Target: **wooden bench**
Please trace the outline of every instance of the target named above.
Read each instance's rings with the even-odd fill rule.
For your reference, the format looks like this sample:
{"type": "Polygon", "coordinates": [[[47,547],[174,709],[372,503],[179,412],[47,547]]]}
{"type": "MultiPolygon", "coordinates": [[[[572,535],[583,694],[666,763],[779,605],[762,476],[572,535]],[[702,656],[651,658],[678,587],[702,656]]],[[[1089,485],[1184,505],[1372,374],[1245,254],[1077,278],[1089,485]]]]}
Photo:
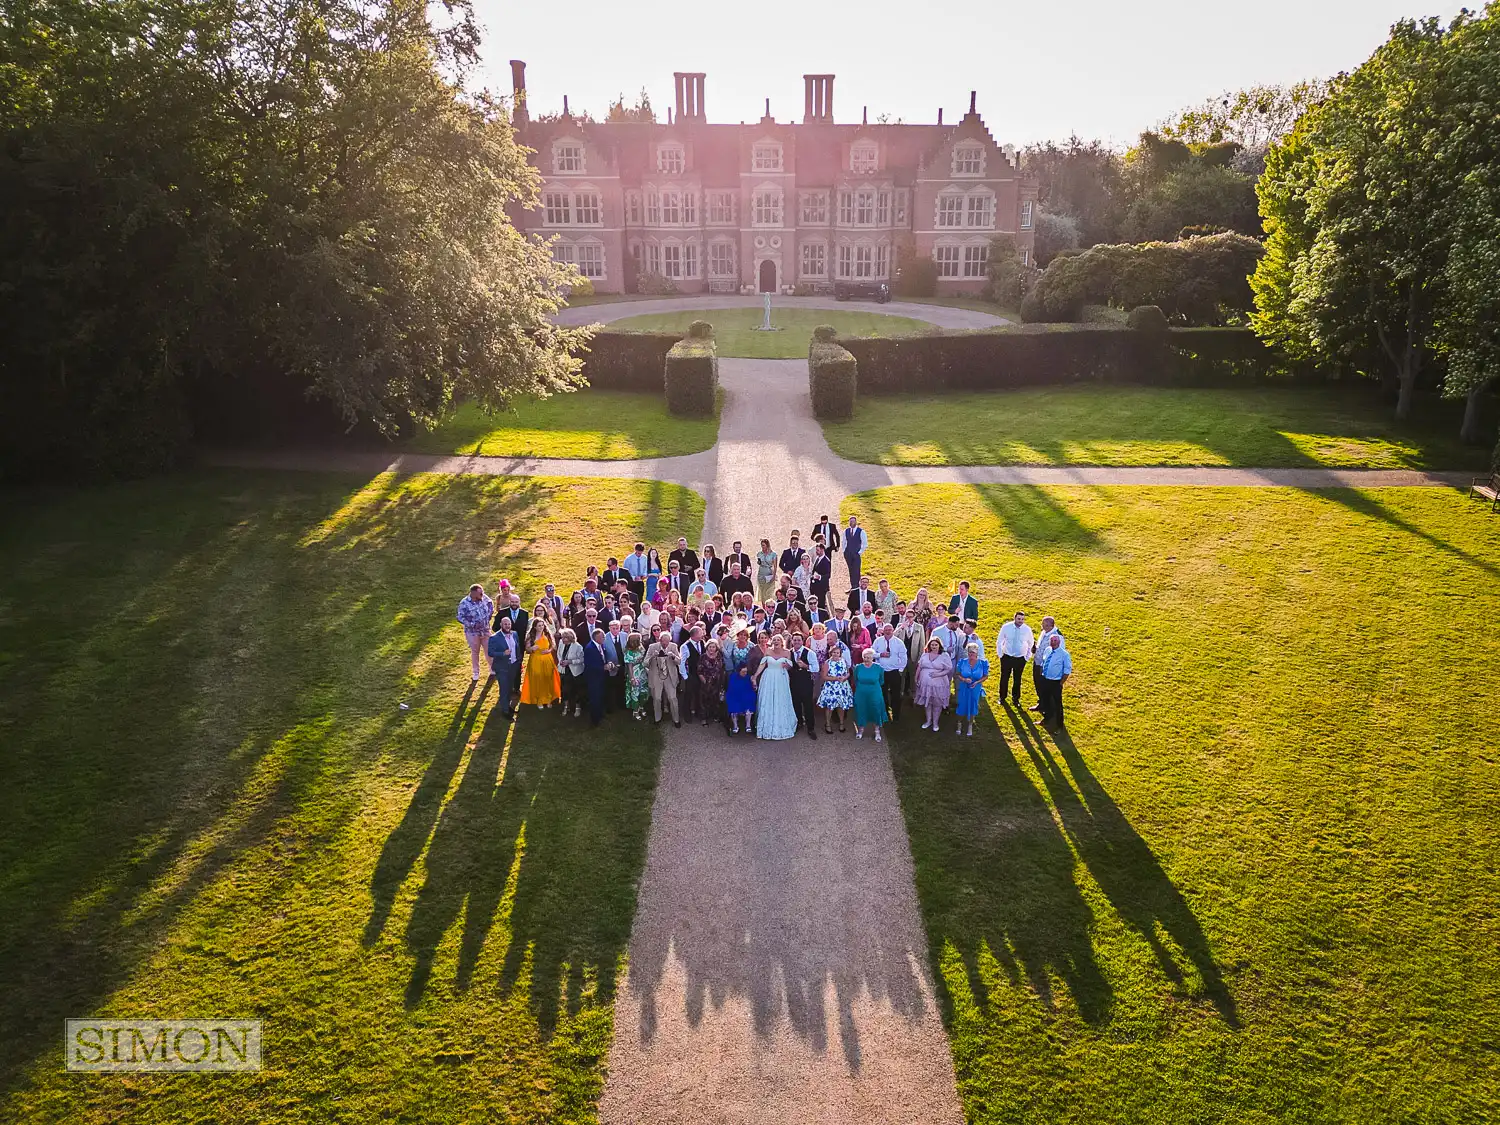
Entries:
{"type": "Polygon", "coordinates": [[[1500,509],[1500,470],[1493,472],[1486,478],[1473,478],[1469,494],[1470,499],[1477,497],[1490,502],[1492,512],[1500,509]]]}

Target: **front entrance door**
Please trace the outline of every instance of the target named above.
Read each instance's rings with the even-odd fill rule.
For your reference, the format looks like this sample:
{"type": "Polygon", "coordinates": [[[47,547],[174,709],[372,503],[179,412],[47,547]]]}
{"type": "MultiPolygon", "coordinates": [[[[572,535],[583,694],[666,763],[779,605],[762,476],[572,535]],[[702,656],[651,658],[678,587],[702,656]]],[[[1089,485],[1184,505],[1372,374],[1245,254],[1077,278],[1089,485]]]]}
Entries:
{"type": "Polygon", "coordinates": [[[759,280],[758,291],[764,293],[775,293],[777,289],[776,281],[777,277],[776,265],[774,261],[767,259],[761,262],[759,268],[759,280]]]}

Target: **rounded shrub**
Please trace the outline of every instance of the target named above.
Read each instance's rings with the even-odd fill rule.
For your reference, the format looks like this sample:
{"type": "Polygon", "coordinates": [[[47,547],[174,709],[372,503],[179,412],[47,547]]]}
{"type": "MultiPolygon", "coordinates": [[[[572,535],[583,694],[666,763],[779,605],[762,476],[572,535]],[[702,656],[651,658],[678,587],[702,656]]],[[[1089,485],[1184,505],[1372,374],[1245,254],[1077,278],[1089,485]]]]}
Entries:
{"type": "Polygon", "coordinates": [[[590,297],[595,295],[595,289],[591,280],[586,277],[581,277],[570,286],[570,297],[590,297]]]}
{"type": "Polygon", "coordinates": [[[1155,305],[1139,305],[1131,310],[1128,317],[1128,325],[1131,329],[1142,332],[1163,333],[1167,331],[1169,326],[1167,319],[1161,308],[1155,305]]]}
{"type": "Polygon", "coordinates": [[[687,333],[688,337],[696,339],[707,339],[713,337],[713,330],[712,326],[709,322],[701,320],[695,320],[688,325],[687,333]]]}
{"type": "Polygon", "coordinates": [[[837,332],[836,328],[830,325],[819,325],[814,328],[812,335],[812,339],[817,342],[828,343],[834,343],[837,339],[837,332]]]}

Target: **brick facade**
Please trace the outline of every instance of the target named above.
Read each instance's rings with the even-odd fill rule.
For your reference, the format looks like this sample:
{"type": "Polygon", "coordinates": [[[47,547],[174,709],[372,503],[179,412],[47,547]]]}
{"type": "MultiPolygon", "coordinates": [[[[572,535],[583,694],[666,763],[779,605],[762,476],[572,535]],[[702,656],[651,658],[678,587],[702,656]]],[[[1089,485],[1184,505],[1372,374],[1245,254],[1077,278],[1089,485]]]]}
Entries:
{"type": "Polygon", "coordinates": [[[541,206],[514,216],[523,232],[555,240],[554,254],[577,265],[599,292],[633,292],[643,272],[668,276],[681,292],[785,291],[801,285],[828,291],[836,279],[889,279],[895,270],[898,245],[909,239],[916,253],[939,262],[938,293],[975,293],[984,286],[989,239],[1010,234],[1028,262],[1032,251],[1036,185],[1018,171],[1014,150],[998,146],[970,101],[969,112],[952,126],[930,125],[833,123],[831,75],[805,75],[805,112],[801,124],[777,122],[768,114],[753,125],[709,125],[703,112],[704,75],[678,74],[675,112],[666,124],[592,123],[565,116],[546,122],[531,122],[526,111],[523,63],[514,62],[517,139],[530,148],[543,179],[541,206]]]}

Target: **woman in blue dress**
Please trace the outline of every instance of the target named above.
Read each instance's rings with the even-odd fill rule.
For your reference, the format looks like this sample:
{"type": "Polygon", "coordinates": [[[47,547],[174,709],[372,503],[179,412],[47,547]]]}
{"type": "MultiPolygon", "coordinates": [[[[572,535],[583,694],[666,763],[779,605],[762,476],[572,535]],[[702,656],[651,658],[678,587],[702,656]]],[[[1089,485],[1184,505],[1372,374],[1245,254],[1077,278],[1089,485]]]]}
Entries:
{"type": "Polygon", "coordinates": [[[773,640],[770,652],[761,662],[754,678],[758,704],[756,733],[759,739],[785,740],[795,736],[798,723],[790,691],[789,671],[792,661],[788,655],[783,638],[778,634],[773,640]]]}
{"type": "Polygon", "coordinates": [[[831,734],[830,721],[833,712],[838,711],[839,732],[845,731],[845,716],[854,705],[854,697],[849,682],[851,667],[849,651],[833,633],[828,635],[828,656],[823,668],[825,678],[818,700],[818,706],[823,709],[825,733],[831,734]]]}
{"type": "Polygon", "coordinates": [[[861,663],[854,667],[852,676],[854,712],[857,738],[863,738],[865,726],[873,725],[875,741],[882,741],[881,727],[886,718],[886,704],[883,690],[884,680],[884,671],[874,663],[874,648],[865,648],[861,654],[861,663]]]}
{"type": "Polygon", "coordinates": [[[726,691],[726,709],[731,725],[730,734],[740,733],[740,721],[743,717],[745,734],[753,731],[753,717],[756,709],[757,693],[751,679],[749,670],[750,656],[756,650],[749,640],[748,630],[740,629],[732,645],[726,647],[725,653],[728,676],[726,691]]]}
{"type": "Polygon", "coordinates": [[[983,684],[989,673],[989,663],[979,655],[979,646],[972,643],[966,646],[965,655],[956,665],[957,694],[955,712],[958,720],[956,733],[973,737],[974,719],[978,712],[980,703],[985,694],[983,684]]]}

